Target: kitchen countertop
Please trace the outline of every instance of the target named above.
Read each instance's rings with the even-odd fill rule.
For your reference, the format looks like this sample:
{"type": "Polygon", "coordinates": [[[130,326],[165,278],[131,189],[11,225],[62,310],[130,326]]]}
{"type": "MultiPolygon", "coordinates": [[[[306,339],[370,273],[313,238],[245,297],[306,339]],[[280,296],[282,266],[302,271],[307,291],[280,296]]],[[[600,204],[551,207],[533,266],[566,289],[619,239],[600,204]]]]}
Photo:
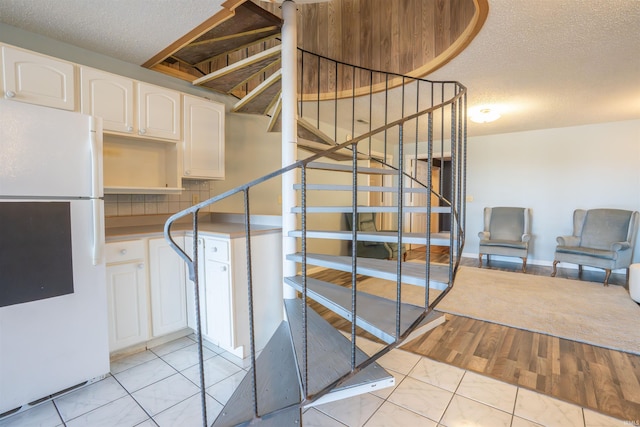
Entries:
{"type": "MultiPolygon", "coordinates": [[[[122,218],[106,219],[105,237],[107,242],[128,239],[151,237],[162,237],[164,233],[164,224],[167,217],[154,215],[155,216],[146,216],[122,218]]],[[[216,235],[227,238],[239,238],[245,236],[245,227],[243,223],[234,221],[231,216],[217,217],[212,215],[200,218],[198,222],[199,232],[208,235],[216,235]]],[[[266,224],[258,219],[251,219],[251,235],[281,232],[281,225],[275,225],[275,221],[270,221],[266,224]]],[[[172,233],[187,233],[192,231],[192,222],[184,222],[173,223],[171,229],[172,233]]]]}

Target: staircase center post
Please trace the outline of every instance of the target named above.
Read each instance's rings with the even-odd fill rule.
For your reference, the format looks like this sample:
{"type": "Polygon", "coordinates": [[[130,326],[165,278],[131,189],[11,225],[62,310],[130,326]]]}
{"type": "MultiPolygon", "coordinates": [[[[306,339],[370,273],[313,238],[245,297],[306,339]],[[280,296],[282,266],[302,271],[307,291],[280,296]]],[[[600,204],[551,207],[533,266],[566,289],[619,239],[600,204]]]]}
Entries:
{"type": "MultiPolygon", "coordinates": [[[[282,140],[281,144],[282,156],[282,167],[287,166],[297,161],[297,29],[296,14],[297,10],[295,2],[290,0],[285,0],[282,4],[282,14],[283,18],[281,59],[282,69],[282,140]]],[[[291,211],[295,204],[295,192],[292,188],[296,181],[296,171],[294,170],[282,175],[282,220],[283,254],[296,253],[296,239],[287,235],[296,228],[296,215],[291,211]]],[[[283,256],[283,269],[284,277],[296,276],[296,263],[288,260],[283,256]]],[[[283,282],[283,298],[291,299],[295,298],[296,294],[293,288],[283,282]]]]}

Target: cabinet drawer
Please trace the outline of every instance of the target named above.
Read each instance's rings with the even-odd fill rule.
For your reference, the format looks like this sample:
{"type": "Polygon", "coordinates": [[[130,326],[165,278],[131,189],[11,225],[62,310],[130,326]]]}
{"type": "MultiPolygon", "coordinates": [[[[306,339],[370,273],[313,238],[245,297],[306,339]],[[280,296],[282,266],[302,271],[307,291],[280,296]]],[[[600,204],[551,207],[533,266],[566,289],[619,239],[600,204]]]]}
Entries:
{"type": "Polygon", "coordinates": [[[205,241],[205,248],[207,259],[210,259],[218,261],[227,262],[229,261],[229,242],[222,240],[211,239],[207,238],[205,241]]]}
{"type": "Polygon", "coordinates": [[[135,241],[126,241],[109,243],[105,245],[105,249],[106,263],[116,263],[145,258],[145,250],[143,240],[137,240],[135,241]]]}

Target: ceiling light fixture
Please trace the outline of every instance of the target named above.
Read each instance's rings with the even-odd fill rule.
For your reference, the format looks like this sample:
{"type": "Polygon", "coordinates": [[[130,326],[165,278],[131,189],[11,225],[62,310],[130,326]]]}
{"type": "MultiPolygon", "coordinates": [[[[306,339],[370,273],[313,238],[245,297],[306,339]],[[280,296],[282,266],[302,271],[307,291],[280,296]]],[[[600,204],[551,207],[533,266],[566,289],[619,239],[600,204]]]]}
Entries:
{"type": "Polygon", "coordinates": [[[484,107],[471,112],[469,116],[470,120],[476,123],[487,123],[492,122],[500,118],[502,116],[498,112],[489,108],[484,107]]]}

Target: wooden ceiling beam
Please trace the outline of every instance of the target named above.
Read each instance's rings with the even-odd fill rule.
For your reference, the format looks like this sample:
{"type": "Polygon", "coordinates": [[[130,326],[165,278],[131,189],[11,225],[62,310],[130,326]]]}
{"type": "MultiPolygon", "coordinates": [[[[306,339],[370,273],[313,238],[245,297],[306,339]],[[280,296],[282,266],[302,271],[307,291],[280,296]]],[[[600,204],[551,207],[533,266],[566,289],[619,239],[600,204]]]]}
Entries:
{"type": "Polygon", "coordinates": [[[223,41],[231,40],[246,36],[259,34],[276,30],[280,30],[278,26],[271,26],[263,28],[247,31],[244,32],[217,37],[190,43],[185,46],[185,48],[191,47],[195,47],[223,41]]]}

